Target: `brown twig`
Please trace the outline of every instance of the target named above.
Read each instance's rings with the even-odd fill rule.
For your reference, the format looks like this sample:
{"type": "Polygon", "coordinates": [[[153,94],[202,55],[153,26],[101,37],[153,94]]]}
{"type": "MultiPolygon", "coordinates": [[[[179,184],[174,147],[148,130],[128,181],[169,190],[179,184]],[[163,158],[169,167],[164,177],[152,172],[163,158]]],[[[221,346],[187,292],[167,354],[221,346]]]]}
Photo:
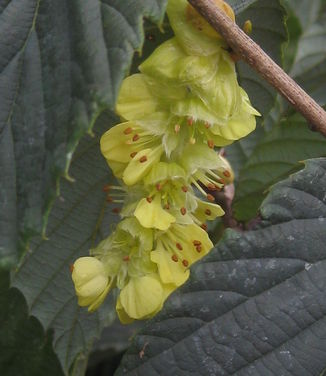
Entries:
{"type": "Polygon", "coordinates": [[[291,78],[242,30],[222,11],[216,6],[212,0],[188,0],[191,5],[195,7],[200,14],[211,24],[213,28],[219,32],[233,51],[245,61],[290,102],[294,108],[304,116],[312,129],[321,132],[326,138],[326,112],[291,78]]]}

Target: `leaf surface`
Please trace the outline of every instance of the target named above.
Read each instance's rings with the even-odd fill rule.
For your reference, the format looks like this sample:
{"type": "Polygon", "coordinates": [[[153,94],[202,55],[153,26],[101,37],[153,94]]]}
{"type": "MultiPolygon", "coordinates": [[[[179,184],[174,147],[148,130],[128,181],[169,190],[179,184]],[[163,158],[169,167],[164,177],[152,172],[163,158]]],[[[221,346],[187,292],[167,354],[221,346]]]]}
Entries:
{"type": "Polygon", "coordinates": [[[326,366],[326,304],[325,300],[326,276],[325,224],[326,220],[326,159],[307,160],[306,168],[286,180],[275,185],[261,207],[263,221],[256,230],[243,233],[228,230],[222,240],[210,254],[192,267],[190,280],[169,298],[162,312],[148,324],[134,339],[131,347],[124,356],[122,363],[115,375],[153,376],[166,375],[166,369],[172,375],[201,375],[302,376],[318,376],[326,366]]]}

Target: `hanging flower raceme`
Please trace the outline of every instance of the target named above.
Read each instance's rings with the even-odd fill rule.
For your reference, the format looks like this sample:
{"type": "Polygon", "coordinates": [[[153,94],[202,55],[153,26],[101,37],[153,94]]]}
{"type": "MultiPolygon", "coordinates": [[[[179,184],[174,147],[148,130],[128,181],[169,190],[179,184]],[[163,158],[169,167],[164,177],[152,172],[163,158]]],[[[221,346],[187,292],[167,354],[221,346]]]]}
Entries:
{"type": "MultiPolygon", "coordinates": [[[[120,214],[122,219],[110,236],[90,251],[91,256],[78,259],[73,266],[72,276],[80,306],[87,306],[90,311],[97,309],[111,289],[116,288],[120,291],[116,305],[118,316],[123,323],[152,317],[161,309],[166,298],[188,279],[191,265],[207,254],[214,247],[208,236],[206,223],[224,214],[223,209],[215,203],[214,194],[233,181],[233,171],[227,160],[217,153],[215,148],[227,145],[251,132],[256,127],[255,116],[260,114],[252,107],[245,91],[238,85],[234,63],[229,55],[225,41],[185,0],[169,0],[167,8],[168,17],[176,36],[161,45],[139,67],[140,72],[125,79],[120,90],[116,109],[122,122],[108,130],[101,138],[101,150],[121,186],[107,187],[108,201],[124,202],[120,214]]],[[[234,22],[234,14],[230,6],[221,0],[214,1],[234,22]]]]}

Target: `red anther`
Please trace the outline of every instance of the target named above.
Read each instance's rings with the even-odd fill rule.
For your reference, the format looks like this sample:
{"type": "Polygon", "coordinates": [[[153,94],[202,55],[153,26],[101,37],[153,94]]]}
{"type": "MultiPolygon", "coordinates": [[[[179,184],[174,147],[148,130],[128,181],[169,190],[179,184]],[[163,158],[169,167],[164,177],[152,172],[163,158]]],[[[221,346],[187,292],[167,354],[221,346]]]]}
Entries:
{"type": "Polygon", "coordinates": [[[194,240],[193,242],[194,246],[197,246],[203,244],[198,240],[194,240]]]}
{"type": "Polygon", "coordinates": [[[228,178],[232,176],[231,175],[230,171],[226,170],[223,172],[223,175],[228,178]]]}
{"type": "Polygon", "coordinates": [[[130,155],[131,158],[134,158],[136,156],[137,152],[135,151],[136,152],[132,152],[130,155]]]}
{"type": "Polygon", "coordinates": [[[207,184],[207,189],[211,191],[216,191],[217,190],[217,186],[211,183],[207,184]]]}
{"type": "Polygon", "coordinates": [[[135,134],[132,139],[134,142],[138,140],[140,137],[138,134],[135,134]]]}
{"type": "Polygon", "coordinates": [[[184,215],[185,215],[187,211],[185,207],[182,207],[180,210],[181,214],[184,215]]]}
{"type": "Polygon", "coordinates": [[[207,144],[209,147],[209,148],[213,149],[215,145],[214,146],[214,141],[213,140],[209,140],[208,139],[207,144]]]}
{"type": "Polygon", "coordinates": [[[181,186],[183,187],[181,188],[183,192],[187,192],[188,190],[189,189],[185,186],[181,186]]]}
{"type": "Polygon", "coordinates": [[[122,132],[127,135],[131,133],[132,133],[133,129],[130,127],[127,128],[122,132]]]}
{"type": "Polygon", "coordinates": [[[205,212],[206,215],[209,216],[212,214],[210,209],[206,209],[205,212]]]}
{"type": "Polygon", "coordinates": [[[152,197],[147,197],[146,199],[148,203],[151,203],[153,201],[152,197]]]}
{"type": "Polygon", "coordinates": [[[102,188],[104,192],[109,192],[110,188],[111,190],[111,185],[104,185],[106,186],[102,186],[104,187],[102,188]]]}
{"type": "Polygon", "coordinates": [[[209,201],[214,202],[215,202],[215,199],[213,195],[209,194],[206,195],[208,196],[206,196],[209,201]]]}
{"type": "Polygon", "coordinates": [[[182,249],[183,251],[183,248],[181,244],[180,243],[176,243],[176,245],[177,249],[181,251],[182,249]]]}
{"type": "Polygon", "coordinates": [[[182,259],[182,263],[186,268],[189,264],[189,263],[185,258],[183,261],[182,259]]]}
{"type": "Polygon", "coordinates": [[[174,128],[175,132],[175,133],[179,133],[180,129],[181,128],[179,124],[176,124],[174,128]]]}
{"type": "Polygon", "coordinates": [[[204,230],[207,231],[207,225],[203,223],[200,227],[204,230]]]}
{"type": "Polygon", "coordinates": [[[167,211],[168,210],[170,209],[170,205],[168,203],[164,205],[164,207],[167,211]]]}
{"type": "Polygon", "coordinates": [[[143,156],[139,159],[140,163],[143,163],[147,161],[147,156],[145,155],[143,156]]]}
{"type": "Polygon", "coordinates": [[[207,122],[204,123],[206,129],[209,129],[211,125],[207,122]]]}
{"type": "Polygon", "coordinates": [[[70,273],[72,273],[74,269],[74,265],[72,264],[70,264],[69,267],[70,273]]]}
{"type": "Polygon", "coordinates": [[[217,180],[217,182],[224,185],[225,183],[224,179],[221,178],[217,180]]]}
{"type": "Polygon", "coordinates": [[[157,183],[156,186],[157,191],[160,191],[162,188],[161,184],[159,183],[157,183]]]}
{"type": "Polygon", "coordinates": [[[177,255],[173,254],[171,258],[174,262],[178,262],[178,258],[177,255]]]}
{"type": "Polygon", "coordinates": [[[197,247],[196,245],[196,250],[199,254],[202,250],[202,246],[200,245],[199,245],[197,247]]]}
{"type": "Polygon", "coordinates": [[[123,261],[129,261],[130,260],[130,256],[128,255],[127,255],[123,257],[123,261]]]}
{"type": "Polygon", "coordinates": [[[118,214],[120,213],[121,209],[116,207],[117,208],[113,208],[112,211],[113,213],[118,214]]]}
{"type": "Polygon", "coordinates": [[[108,203],[112,203],[113,202],[113,198],[109,196],[107,196],[106,200],[108,203]]]}
{"type": "Polygon", "coordinates": [[[195,120],[191,117],[190,116],[187,120],[187,124],[190,126],[192,126],[194,121],[195,120]]]}

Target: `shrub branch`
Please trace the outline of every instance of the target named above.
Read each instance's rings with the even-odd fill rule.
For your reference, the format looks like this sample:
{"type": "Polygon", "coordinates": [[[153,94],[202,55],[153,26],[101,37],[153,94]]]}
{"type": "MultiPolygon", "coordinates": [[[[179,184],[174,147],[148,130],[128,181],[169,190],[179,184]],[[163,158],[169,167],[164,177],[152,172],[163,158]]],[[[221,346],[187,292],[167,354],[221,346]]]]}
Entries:
{"type": "Polygon", "coordinates": [[[283,96],[289,101],[292,106],[306,118],[311,129],[319,132],[326,137],[326,112],[290,77],[263,51],[261,47],[257,44],[222,11],[216,6],[212,0],[188,0],[191,5],[195,7],[200,14],[210,23],[212,27],[220,33],[232,49],[240,58],[246,62],[256,71],[283,96]]]}

